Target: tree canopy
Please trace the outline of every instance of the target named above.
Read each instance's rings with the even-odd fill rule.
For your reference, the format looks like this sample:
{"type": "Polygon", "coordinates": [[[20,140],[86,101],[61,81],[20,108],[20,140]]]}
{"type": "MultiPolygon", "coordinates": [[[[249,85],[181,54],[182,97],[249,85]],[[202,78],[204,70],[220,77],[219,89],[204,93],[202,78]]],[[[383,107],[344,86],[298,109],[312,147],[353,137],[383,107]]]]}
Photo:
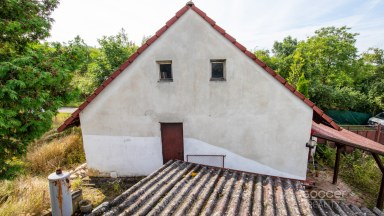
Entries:
{"type": "Polygon", "coordinates": [[[290,36],[286,37],[282,42],[275,42],[272,51],[273,55],[270,55],[269,50],[256,50],[255,55],[265,61],[268,65],[274,69],[291,84],[323,109],[349,110],[353,111],[368,112],[372,114],[376,113],[384,109],[383,102],[384,83],[383,70],[383,50],[378,48],[372,48],[363,54],[359,54],[355,44],[357,33],[352,33],[350,28],[344,26],[342,27],[327,27],[317,30],[314,35],[302,41],[295,39],[290,36]]]}
{"type": "Polygon", "coordinates": [[[12,157],[22,154],[30,141],[42,135],[50,126],[58,107],[70,100],[70,93],[67,88],[71,80],[70,71],[75,67],[77,63],[69,64],[68,59],[74,58],[74,52],[58,44],[49,45],[38,41],[45,38],[49,35],[52,20],[49,16],[53,10],[58,5],[58,1],[50,0],[41,1],[33,0],[23,0],[19,1],[11,0],[2,0],[0,6],[0,144],[0,175],[6,171],[12,157]]]}

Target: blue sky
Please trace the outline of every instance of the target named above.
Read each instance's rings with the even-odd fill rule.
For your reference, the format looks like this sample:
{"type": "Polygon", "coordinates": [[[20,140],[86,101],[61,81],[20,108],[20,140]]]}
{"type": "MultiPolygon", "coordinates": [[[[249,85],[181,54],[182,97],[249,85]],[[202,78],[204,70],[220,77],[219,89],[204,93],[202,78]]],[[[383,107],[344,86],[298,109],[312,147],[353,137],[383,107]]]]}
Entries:
{"type": "MultiPolygon", "coordinates": [[[[271,49],[274,41],[280,41],[285,37],[289,35],[302,40],[314,34],[315,30],[322,27],[347,25],[352,28],[351,32],[359,33],[356,44],[361,53],[370,47],[378,47],[384,49],[384,0],[288,0],[220,0],[194,0],[195,5],[205,12],[230,34],[250,50],[259,49],[271,49]]],[[[188,1],[174,0],[142,0],[138,1],[128,0],[63,0],[53,14],[54,22],[49,41],[67,42],[79,34],[88,45],[97,46],[97,39],[105,35],[115,35],[122,27],[127,31],[129,39],[140,45],[143,36],[153,35],[169,19],[188,1]]]]}

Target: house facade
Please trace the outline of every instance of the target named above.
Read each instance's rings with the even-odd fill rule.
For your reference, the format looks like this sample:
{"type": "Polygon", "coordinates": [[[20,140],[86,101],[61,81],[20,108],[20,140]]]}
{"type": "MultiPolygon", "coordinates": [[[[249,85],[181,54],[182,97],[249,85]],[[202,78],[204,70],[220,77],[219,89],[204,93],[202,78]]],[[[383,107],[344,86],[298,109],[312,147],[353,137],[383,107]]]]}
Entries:
{"type": "Polygon", "coordinates": [[[290,86],[285,80],[275,73],[218,26],[203,12],[191,3],[184,7],[170,20],[132,56],[106,81],[95,92],[59,129],[59,131],[80,123],[88,167],[98,175],[109,175],[113,172],[119,176],[130,176],[147,175],[159,168],[169,159],[177,159],[261,174],[298,179],[305,179],[306,175],[308,152],[306,144],[310,138],[312,119],[319,119],[329,121],[320,109],[290,86]]]}

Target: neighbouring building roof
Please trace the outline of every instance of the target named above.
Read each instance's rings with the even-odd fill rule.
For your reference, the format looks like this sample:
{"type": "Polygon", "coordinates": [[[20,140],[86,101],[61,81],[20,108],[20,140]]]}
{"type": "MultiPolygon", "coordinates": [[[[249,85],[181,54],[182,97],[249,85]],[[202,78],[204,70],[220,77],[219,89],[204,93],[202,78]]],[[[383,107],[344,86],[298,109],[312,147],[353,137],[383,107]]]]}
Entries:
{"type": "Polygon", "coordinates": [[[357,148],[366,151],[379,154],[384,155],[384,145],[371,140],[360,135],[352,132],[343,128],[339,131],[334,129],[318,123],[312,122],[312,134],[313,136],[329,140],[338,143],[357,148]]]}
{"type": "Polygon", "coordinates": [[[129,57],[127,61],[120,66],[113,74],[98,87],[92,95],[88,97],[84,103],[80,105],[78,109],[57,129],[60,132],[72,126],[77,126],[80,124],[79,113],[86,108],[91,101],[99,94],[131,64],[150,46],[160,37],[188,10],[193,10],[207,22],[219,33],[229,41],[247,56],[283,85],[297,97],[313,109],[314,116],[313,117],[314,121],[318,122],[322,122],[340,131],[340,127],[316,105],[299,92],[284,79],[273,70],[260,60],[251,52],[238,42],[222,28],[216,24],[216,22],[209,17],[202,11],[192,3],[188,1],[187,5],[180,9],[177,14],[165,23],[167,24],[157,31],[156,34],[146,41],[134,54],[129,57]]]}
{"type": "Polygon", "coordinates": [[[104,203],[95,209],[90,215],[269,215],[365,215],[383,215],[384,213],[375,207],[372,211],[364,207],[360,208],[355,205],[342,202],[319,200],[310,200],[306,195],[301,181],[297,180],[262,175],[190,163],[176,160],[168,162],[156,171],[139,182],[108,203],[104,203]]]}

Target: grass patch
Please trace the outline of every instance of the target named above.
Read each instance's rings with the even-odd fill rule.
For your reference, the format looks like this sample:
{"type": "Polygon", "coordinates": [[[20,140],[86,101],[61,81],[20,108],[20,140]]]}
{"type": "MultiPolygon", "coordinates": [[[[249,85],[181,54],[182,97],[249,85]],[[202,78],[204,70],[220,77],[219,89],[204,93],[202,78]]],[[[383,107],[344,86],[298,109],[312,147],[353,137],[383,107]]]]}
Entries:
{"type": "Polygon", "coordinates": [[[12,181],[8,180],[0,180],[0,215],[6,216],[11,215],[25,215],[28,213],[35,213],[37,214],[50,207],[50,200],[48,188],[48,181],[45,177],[20,176],[12,181]]]}
{"type": "Polygon", "coordinates": [[[59,113],[54,117],[53,118],[52,124],[51,128],[54,129],[58,128],[65,120],[71,116],[71,113],[59,113]]]}
{"type": "Polygon", "coordinates": [[[39,175],[48,174],[52,172],[56,169],[60,167],[64,169],[70,169],[79,164],[85,162],[85,155],[80,131],[78,128],[74,128],[68,135],[52,140],[47,143],[43,144],[39,143],[35,143],[35,145],[31,145],[29,149],[25,159],[26,167],[29,172],[34,175],[39,175]]]}
{"type": "Polygon", "coordinates": [[[115,178],[91,177],[86,177],[84,180],[76,179],[76,189],[82,189],[83,193],[83,198],[91,201],[94,207],[96,207],[102,203],[106,201],[110,201],[135,184],[145,177],[142,176],[137,177],[121,178],[115,178]]]}
{"type": "MultiPolygon", "coordinates": [[[[349,185],[355,191],[360,194],[364,194],[364,200],[367,206],[371,208],[376,205],[376,201],[378,194],[382,176],[381,172],[372,156],[360,150],[356,150],[349,154],[341,154],[340,167],[339,174],[343,181],[349,185]]],[[[332,148],[327,145],[317,145],[317,152],[316,156],[320,164],[325,165],[330,167],[334,167],[336,153],[336,149],[332,148]]]]}

